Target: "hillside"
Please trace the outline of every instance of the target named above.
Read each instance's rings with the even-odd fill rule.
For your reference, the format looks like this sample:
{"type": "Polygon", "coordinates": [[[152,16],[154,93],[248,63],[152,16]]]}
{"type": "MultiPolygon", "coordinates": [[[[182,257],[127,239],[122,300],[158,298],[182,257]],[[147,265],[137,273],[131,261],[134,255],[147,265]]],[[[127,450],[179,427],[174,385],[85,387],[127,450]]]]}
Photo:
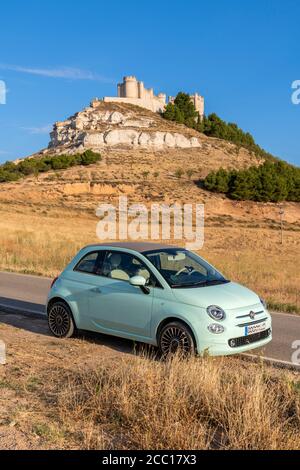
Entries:
{"type": "MultiPolygon", "coordinates": [[[[36,153],[34,157],[77,153],[88,148],[101,153],[101,161],[88,166],[77,166],[64,170],[47,172],[21,179],[15,182],[1,184],[0,202],[5,203],[38,205],[38,207],[63,207],[71,209],[88,211],[93,214],[98,203],[116,201],[119,195],[127,195],[130,200],[150,203],[155,201],[176,202],[205,202],[207,216],[226,216],[247,221],[278,222],[278,210],[276,204],[258,204],[250,202],[230,201],[223,195],[206,191],[201,182],[210,172],[222,168],[229,170],[240,170],[259,165],[264,162],[246,149],[221,139],[209,137],[183,125],[163,119],[160,115],[139,107],[127,104],[106,103],[94,100],[91,105],[62,122],[55,123],[48,148],[36,153]]],[[[299,220],[299,204],[286,203],[285,221],[295,225],[299,220]]]]}
{"type": "Polygon", "coordinates": [[[221,167],[229,169],[236,168],[240,169],[259,164],[258,159],[245,149],[239,148],[228,142],[209,137],[185,126],[165,120],[156,113],[131,105],[96,102],[94,104],[64,121],[55,123],[48,148],[34,155],[35,157],[49,155],[77,153],[89,149],[100,152],[103,158],[101,162],[85,168],[79,166],[67,170],[41,174],[37,177],[29,177],[14,183],[2,184],[0,200],[20,202],[25,201],[34,203],[66,206],[93,210],[98,197],[110,200],[121,194],[125,193],[141,200],[182,200],[182,201],[211,199],[211,195],[197,186],[196,182],[204,177],[211,171],[221,167]]]}

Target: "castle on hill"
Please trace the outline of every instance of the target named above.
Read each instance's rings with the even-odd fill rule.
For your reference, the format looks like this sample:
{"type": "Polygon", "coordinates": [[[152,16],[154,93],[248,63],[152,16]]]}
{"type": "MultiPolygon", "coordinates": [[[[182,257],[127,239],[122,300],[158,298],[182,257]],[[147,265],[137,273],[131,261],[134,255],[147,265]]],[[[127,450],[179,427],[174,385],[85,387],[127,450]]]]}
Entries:
{"type": "MultiPolygon", "coordinates": [[[[138,81],[135,76],[125,76],[122,83],[117,84],[117,97],[104,97],[103,102],[128,103],[142,107],[161,114],[165,109],[167,102],[167,98],[165,93],[154,94],[153,88],[147,89],[142,81],[138,81]]],[[[196,92],[194,95],[190,95],[191,100],[199,114],[201,119],[204,117],[204,98],[196,92]]],[[[170,96],[168,102],[173,103],[175,98],[170,96]]],[[[99,100],[95,99],[92,103],[96,104],[99,100]]]]}

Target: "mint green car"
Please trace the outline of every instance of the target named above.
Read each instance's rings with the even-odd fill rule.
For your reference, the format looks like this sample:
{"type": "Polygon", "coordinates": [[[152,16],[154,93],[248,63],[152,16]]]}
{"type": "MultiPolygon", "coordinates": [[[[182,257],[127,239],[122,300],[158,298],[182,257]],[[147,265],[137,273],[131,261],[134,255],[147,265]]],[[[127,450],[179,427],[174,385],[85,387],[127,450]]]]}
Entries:
{"type": "Polygon", "coordinates": [[[213,267],[197,255],[182,248],[152,243],[129,243],[95,244],[83,248],[60,275],[52,284],[47,303],[48,324],[53,335],[60,338],[72,336],[77,329],[88,330],[121,337],[158,346],[163,356],[178,351],[187,354],[196,353],[200,354],[221,355],[235,354],[266,345],[272,338],[271,317],[267,310],[265,302],[249,289],[228,280],[213,267]]]}

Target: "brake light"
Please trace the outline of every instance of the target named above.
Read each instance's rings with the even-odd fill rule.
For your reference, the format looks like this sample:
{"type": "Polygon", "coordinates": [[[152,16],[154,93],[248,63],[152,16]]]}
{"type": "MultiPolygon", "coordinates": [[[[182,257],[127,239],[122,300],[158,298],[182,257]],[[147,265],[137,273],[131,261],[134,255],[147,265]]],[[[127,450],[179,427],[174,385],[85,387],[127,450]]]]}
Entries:
{"type": "Polygon", "coordinates": [[[50,289],[51,288],[52,288],[57,280],[58,280],[59,276],[56,276],[52,281],[50,289]]]}

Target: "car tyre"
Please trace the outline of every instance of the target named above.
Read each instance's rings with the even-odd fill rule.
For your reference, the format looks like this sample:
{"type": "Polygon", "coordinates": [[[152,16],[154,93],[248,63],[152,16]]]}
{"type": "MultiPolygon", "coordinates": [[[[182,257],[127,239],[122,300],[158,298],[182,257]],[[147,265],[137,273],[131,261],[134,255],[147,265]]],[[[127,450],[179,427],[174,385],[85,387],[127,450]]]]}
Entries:
{"type": "Polygon", "coordinates": [[[165,357],[171,356],[175,354],[178,354],[185,357],[195,355],[195,345],[193,335],[189,327],[182,322],[178,321],[174,321],[165,325],[161,330],[159,334],[158,342],[159,350],[162,356],[165,357]]]}
{"type": "Polygon", "coordinates": [[[61,301],[53,302],[48,311],[48,322],[49,328],[51,332],[55,337],[60,338],[69,338],[73,336],[76,328],[75,325],[70,308],[67,304],[61,301]]]}

